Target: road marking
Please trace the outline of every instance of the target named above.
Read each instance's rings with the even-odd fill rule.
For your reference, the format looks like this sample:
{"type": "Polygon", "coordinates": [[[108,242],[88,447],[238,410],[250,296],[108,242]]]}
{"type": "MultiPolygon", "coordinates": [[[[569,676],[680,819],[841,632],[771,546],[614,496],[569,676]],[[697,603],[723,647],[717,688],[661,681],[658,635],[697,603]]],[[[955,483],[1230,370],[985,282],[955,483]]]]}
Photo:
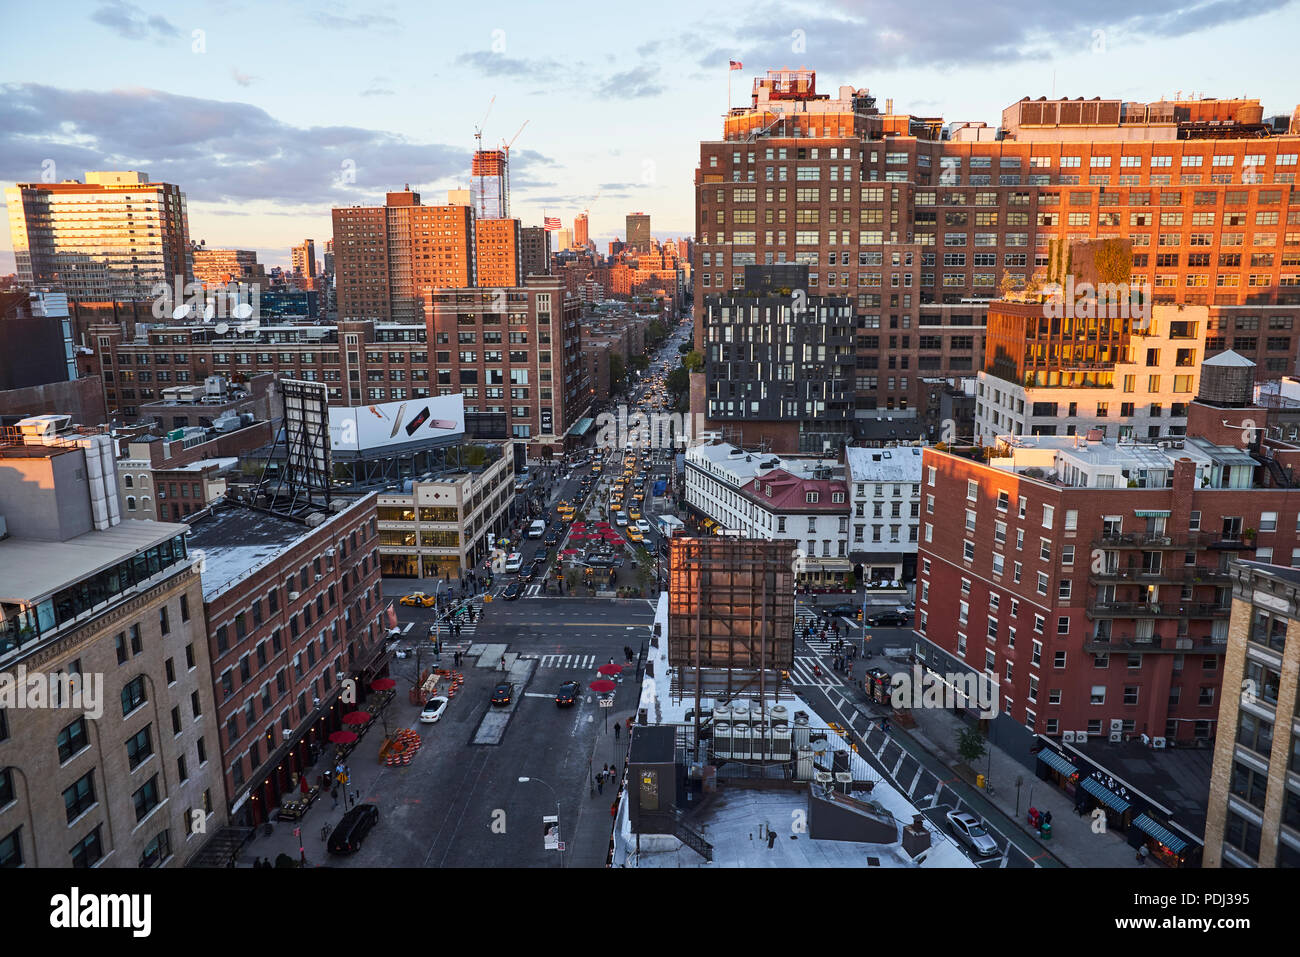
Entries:
{"type": "Polygon", "coordinates": [[[402,630],[401,634],[405,635],[410,632],[415,623],[414,621],[408,623],[406,627],[402,630]]]}
{"type": "Polygon", "coordinates": [[[550,694],[534,692],[525,692],[524,696],[529,697],[553,699],[554,696],[550,694]]]}
{"type": "Polygon", "coordinates": [[[915,791],[922,773],[922,770],[918,763],[918,769],[907,791],[908,798],[911,798],[915,791]]]}

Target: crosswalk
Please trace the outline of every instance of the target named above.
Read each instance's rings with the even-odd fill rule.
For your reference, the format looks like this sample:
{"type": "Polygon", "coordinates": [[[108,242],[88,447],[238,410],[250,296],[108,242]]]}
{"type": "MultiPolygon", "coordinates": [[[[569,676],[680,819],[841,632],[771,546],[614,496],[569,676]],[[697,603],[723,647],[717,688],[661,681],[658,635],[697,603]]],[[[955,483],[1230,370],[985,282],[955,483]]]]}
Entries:
{"type": "Polygon", "coordinates": [[[795,656],[794,662],[790,675],[792,683],[796,685],[811,686],[823,688],[831,688],[840,687],[844,684],[837,675],[815,656],[795,656]],[[820,669],[820,676],[816,672],[815,668],[820,669]]]}
{"type": "Polygon", "coordinates": [[[597,655],[576,655],[549,654],[540,656],[538,669],[574,670],[595,670],[597,655]]]}
{"type": "Polygon", "coordinates": [[[454,619],[444,619],[438,623],[438,636],[444,639],[453,638],[450,626],[453,621],[460,624],[459,640],[463,640],[471,638],[476,634],[478,625],[482,623],[483,609],[483,595],[477,595],[469,603],[474,609],[475,620],[472,624],[467,613],[463,613],[454,619]]]}

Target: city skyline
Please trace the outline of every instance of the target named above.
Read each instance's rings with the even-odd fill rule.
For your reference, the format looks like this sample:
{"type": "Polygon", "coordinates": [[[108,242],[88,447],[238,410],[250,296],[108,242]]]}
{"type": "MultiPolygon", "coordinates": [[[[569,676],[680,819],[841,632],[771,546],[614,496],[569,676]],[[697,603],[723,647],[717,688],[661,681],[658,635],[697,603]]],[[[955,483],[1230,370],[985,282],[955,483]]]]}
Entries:
{"type": "MultiPolygon", "coordinates": [[[[1257,96],[1270,116],[1296,107],[1283,78],[1253,68],[1281,56],[1296,20],[1296,4],[1201,5],[1176,18],[1170,3],[1133,17],[1118,4],[1076,13],[1009,8],[979,17],[937,4],[924,35],[912,35],[913,8],[887,3],[835,3],[823,12],[784,7],[713,11],[702,17],[681,5],[668,5],[652,29],[624,39],[610,27],[618,14],[597,12],[579,24],[553,23],[522,4],[473,13],[430,54],[417,46],[437,26],[429,13],[381,7],[371,13],[339,4],[296,4],[292,23],[300,44],[283,31],[247,32],[239,3],[182,4],[161,8],[122,2],[87,3],[59,29],[67,57],[46,58],[37,44],[11,51],[5,62],[0,184],[81,178],[88,169],[138,169],[187,193],[191,237],[212,247],[254,249],[266,266],[289,265],[290,247],[305,238],[328,239],[330,207],[374,203],[407,183],[437,202],[448,189],[467,188],[475,128],[482,123],[484,148],[508,142],[527,121],[512,152],[512,206],[526,226],[552,214],[568,224],[587,207],[598,249],[621,235],[625,215],[638,209],[651,213],[655,238],[694,234],[691,183],[699,142],[718,138],[727,78],[733,105],[747,104],[752,77],[785,66],[816,69],[821,89],[863,85],[900,111],[997,124],[1001,109],[1023,96],[1098,96],[1145,100],[1174,95],[1257,96]],[[330,56],[357,65],[324,72],[316,85],[297,82],[330,56]],[[1248,44],[1256,52],[1250,61],[1209,59],[1215,50],[1248,44]],[[90,52],[112,42],[142,54],[106,62],[90,52]],[[1125,72],[1096,68],[1097,57],[1122,58],[1125,72]],[[729,57],[745,63],[739,77],[724,76],[729,57]],[[451,94],[438,99],[439,79],[451,94]]],[[[13,37],[38,29],[36,10],[10,12],[13,37]]],[[[15,269],[8,236],[0,239],[0,275],[15,269]]]]}

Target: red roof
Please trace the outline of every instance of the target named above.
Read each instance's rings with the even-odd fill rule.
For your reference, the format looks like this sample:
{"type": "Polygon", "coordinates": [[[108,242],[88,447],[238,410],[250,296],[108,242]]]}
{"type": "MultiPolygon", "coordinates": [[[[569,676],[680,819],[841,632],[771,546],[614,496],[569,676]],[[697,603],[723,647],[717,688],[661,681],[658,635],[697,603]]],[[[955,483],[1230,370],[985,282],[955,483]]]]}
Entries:
{"type": "Polygon", "coordinates": [[[849,508],[846,482],[841,480],[800,478],[783,469],[775,469],[770,472],[755,478],[741,490],[745,497],[760,504],[769,511],[804,513],[811,512],[848,513],[849,508]],[[809,502],[806,497],[812,492],[817,493],[817,502],[809,502]],[[842,501],[837,502],[833,500],[835,492],[841,493],[842,501]]]}

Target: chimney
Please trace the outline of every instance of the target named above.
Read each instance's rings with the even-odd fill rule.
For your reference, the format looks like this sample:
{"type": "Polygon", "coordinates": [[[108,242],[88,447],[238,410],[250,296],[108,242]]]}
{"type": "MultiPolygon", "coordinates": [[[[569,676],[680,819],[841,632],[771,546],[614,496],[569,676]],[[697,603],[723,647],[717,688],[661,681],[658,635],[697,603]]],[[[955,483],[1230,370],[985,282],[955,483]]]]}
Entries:
{"type": "Polygon", "coordinates": [[[913,817],[912,823],[902,828],[902,846],[904,850],[910,857],[915,858],[931,847],[931,836],[922,815],[918,814],[913,817]]]}
{"type": "Polygon", "coordinates": [[[893,101],[892,97],[886,99],[886,104],[885,115],[893,115],[893,101]]]}

